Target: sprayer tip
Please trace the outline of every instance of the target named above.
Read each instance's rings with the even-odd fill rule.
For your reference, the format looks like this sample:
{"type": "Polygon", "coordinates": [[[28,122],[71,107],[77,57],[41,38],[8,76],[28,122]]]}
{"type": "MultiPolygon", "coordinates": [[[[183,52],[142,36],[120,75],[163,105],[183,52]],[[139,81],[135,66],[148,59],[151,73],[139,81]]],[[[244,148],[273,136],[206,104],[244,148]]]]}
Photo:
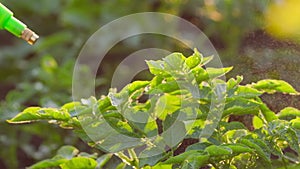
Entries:
{"type": "Polygon", "coordinates": [[[39,36],[34,32],[27,28],[22,32],[21,38],[28,42],[28,43],[32,45],[38,40],[39,36]]]}

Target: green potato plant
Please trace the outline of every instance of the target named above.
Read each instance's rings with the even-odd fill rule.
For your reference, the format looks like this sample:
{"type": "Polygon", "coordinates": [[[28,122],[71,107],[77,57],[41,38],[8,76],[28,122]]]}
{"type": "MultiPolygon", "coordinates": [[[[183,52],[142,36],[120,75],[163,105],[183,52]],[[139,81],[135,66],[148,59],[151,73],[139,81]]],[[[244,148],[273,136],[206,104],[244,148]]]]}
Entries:
{"type": "Polygon", "coordinates": [[[52,168],[59,167],[64,169],[75,168],[112,168],[125,169],[129,168],[140,169],[171,169],[176,168],[191,169],[198,169],[202,167],[217,169],[255,168],[299,168],[300,111],[292,107],[288,107],[276,113],[269,109],[259,96],[263,94],[273,94],[277,92],[292,95],[300,94],[285,81],[272,79],[261,80],[255,83],[241,85],[242,75],[225,81],[222,77],[233,68],[211,68],[206,65],[213,57],[203,57],[196,49],[189,58],[180,53],[173,53],[160,60],[155,61],[151,60],[147,61],[150,71],[154,76],[152,80],[146,81],[134,81],[118,92],[114,89],[109,90],[109,94],[98,99],[94,97],[68,103],[59,108],[29,107],[8,121],[10,123],[27,123],[44,120],[56,124],[65,129],[71,129],[85,142],[93,148],[101,150],[103,155],[81,153],[75,147],[69,146],[62,147],[53,158],[41,161],[28,168],[52,168]],[[253,128],[248,128],[242,122],[230,121],[232,115],[242,116],[249,115],[253,116],[251,123],[253,128]],[[186,146],[184,151],[176,151],[186,140],[194,140],[194,142],[186,146]],[[211,114],[219,119],[210,118],[211,114]],[[210,132],[205,128],[211,128],[210,132]]]}

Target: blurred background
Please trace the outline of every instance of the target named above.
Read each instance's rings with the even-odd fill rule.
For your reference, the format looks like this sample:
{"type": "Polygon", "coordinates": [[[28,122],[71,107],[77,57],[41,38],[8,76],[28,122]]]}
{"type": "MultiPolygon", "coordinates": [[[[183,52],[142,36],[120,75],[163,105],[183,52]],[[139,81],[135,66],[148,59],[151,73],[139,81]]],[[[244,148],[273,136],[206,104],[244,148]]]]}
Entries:
{"type": "MultiPolygon", "coordinates": [[[[209,38],[217,50],[224,66],[235,66],[227,78],[244,75],[244,84],[267,78],[286,80],[300,92],[300,0],[261,0],[257,1],[249,0],[115,0],[45,0],[41,1],[31,0],[1,0],[3,4],[13,11],[15,16],[40,35],[40,39],[33,47],[5,31],[0,31],[0,164],[0,168],[16,169],[31,165],[40,160],[51,156],[61,145],[68,144],[77,146],[81,151],[92,151],[71,132],[43,122],[27,125],[9,125],[4,121],[14,116],[28,106],[36,106],[57,107],[72,100],[71,95],[73,65],[80,50],[85,41],[97,30],[102,26],[122,16],[138,12],[155,11],[177,15],[191,22],[201,29],[209,38]]],[[[192,51],[178,41],[159,35],[148,34],[131,37],[114,46],[105,57],[99,68],[96,83],[97,95],[107,94],[110,84],[112,75],[119,63],[130,54],[143,48],[159,48],[173,52],[177,51],[189,55],[192,51]]],[[[286,106],[300,107],[300,97],[280,95],[271,96],[263,96],[271,109],[277,112],[286,106]]],[[[148,79],[152,77],[146,72],[141,72],[134,78],[139,79],[148,79]]]]}

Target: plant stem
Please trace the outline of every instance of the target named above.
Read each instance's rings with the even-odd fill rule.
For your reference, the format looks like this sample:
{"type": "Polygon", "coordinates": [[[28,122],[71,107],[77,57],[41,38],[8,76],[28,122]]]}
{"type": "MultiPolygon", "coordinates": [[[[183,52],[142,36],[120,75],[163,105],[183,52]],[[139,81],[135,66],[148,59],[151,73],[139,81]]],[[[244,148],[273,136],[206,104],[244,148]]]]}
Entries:
{"type": "Polygon", "coordinates": [[[136,155],[136,154],[133,149],[128,149],[128,151],[130,158],[127,156],[122,152],[115,153],[116,157],[117,156],[126,164],[133,167],[135,169],[139,169],[139,161],[137,156],[136,155]]]}
{"type": "Polygon", "coordinates": [[[118,153],[113,153],[118,157],[126,164],[131,166],[131,159],[125,155],[125,154],[121,152],[116,152],[118,153]]]}
{"type": "Polygon", "coordinates": [[[132,160],[133,165],[137,168],[139,167],[139,160],[134,150],[135,149],[128,149],[128,151],[129,155],[132,160]]]}

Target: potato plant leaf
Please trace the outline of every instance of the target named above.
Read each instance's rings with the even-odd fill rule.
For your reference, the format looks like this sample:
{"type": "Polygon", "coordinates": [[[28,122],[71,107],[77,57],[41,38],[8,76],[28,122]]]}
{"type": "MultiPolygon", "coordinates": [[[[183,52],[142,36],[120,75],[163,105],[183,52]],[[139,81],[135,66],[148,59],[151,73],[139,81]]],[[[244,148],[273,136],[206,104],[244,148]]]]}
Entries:
{"type": "Polygon", "coordinates": [[[227,144],[221,145],[227,147],[231,149],[233,154],[249,153],[252,153],[253,151],[254,150],[242,144],[238,144],[239,143],[235,144],[227,144]]]}
{"type": "Polygon", "coordinates": [[[178,53],[173,53],[169,55],[164,58],[163,57],[164,65],[165,70],[169,71],[171,74],[172,70],[178,71],[179,70],[183,70],[184,66],[185,59],[187,59],[182,55],[184,54],[178,53]]]}
{"type": "Polygon", "coordinates": [[[185,151],[185,152],[179,155],[168,158],[167,160],[162,163],[164,164],[179,164],[183,163],[185,159],[189,157],[191,155],[196,154],[199,152],[196,150],[188,150],[190,151],[185,151]]]}
{"type": "Polygon", "coordinates": [[[291,121],[291,126],[297,130],[300,130],[300,118],[296,118],[292,120],[291,121]]]}
{"type": "MultiPolygon", "coordinates": [[[[77,135],[89,145],[104,151],[112,152],[121,159],[121,164],[116,164],[117,168],[122,169],[132,168],[157,169],[173,168],[180,167],[185,169],[207,167],[208,164],[220,168],[253,168],[255,163],[260,163],[263,168],[271,168],[271,153],[286,161],[300,162],[296,158],[299,154],[300,118],[300,111],[294,108],[289,107],[282,110],[276,115],[259,97],[264,93],[271,94],[277,92],[288,94],[299,94],[291,85],[281,80],[266,79],[247,85],[240,84],[244,77],[240,76],[230,79],[226,82],[218,77],[223,76],[233,68],[215,68],[204,66],[214,57],[204,57],[195,49],[193,54],[187,58],[182,53],[173,53],[160,60],[152,60],[146,61],[150,72],[155,76],[149,81],[135,81],[127,85],[119,92],[112,88],[107,96],[103,96],[98,100],[94,97],[83,99],[79,102],[71,102],[64,105],[60,108],[51,108],[29,107],[7,122],[14,123],[24,123],[41,120],[57,123],[62,127],[72,128],[77,135]],[[212,133],[200,142],[188,146],[182,154],[168,157],[182,145],[182,140],[193,138],[198,139],[213,120],[216,115],[223,115],[211,129],[212,133]],[[248,114],[254,115],[253,122],[254,131],[250,131],[240,122],[232,121],[228,118],[232,115],[244,116],[248,114]],[[211,106],[222,101],[226,104],[217,104],[215,108],[211,106]],[[212,114],[218,110],[224,110],[219,114],[212,114]],[[286,147],[290,149],[294,154],[286,152],[286,147]],[[244,164],[238,164],[238,161],[248,161],[244,164]],[[166,148],[173,148],[167,152],[166,148]]],[[[49,168],[60,167],[64,169],[85,169],[106,167],[106,163],[112,157],[111,153],[105,154],[98,158],[95,154],[81,153],[75,148],[71,146],[66,146],[61,148],[53,158],[41,161],[29,168],[49,168]]],[[[43,66],[48,74],[59,70],[51,60],[46,60],[43,66]],[[45,69],[48,61],[51,69],[45,69]]]]}
{"type": "Polygon", "coordinates": [[[267,122],[271,122],[272,121],[278,119],[278,118],[275,113],[271,110],[270,110],[266,104],[261,101],[261,99],[257,99],[261,102],[260,109],[260,111],[267,122]]]}
{"type": "Polygon", "coordinates": [[[253,126],[255,129],[259,129],[259,128],[263,127],[264,123],[263,122],[258,116],[254,116],[252,122],[253,126]]]}
{"type": "Polygon", "coordinates": [[[170,93],[175,91],[179,89],[179,87],[176,81],[174,80],[172,81],[159,84],[153,88],[149,89],[151,90],[147,92],[150,94],[165,93],[170,93]]]}
{"type": "Polygon", "coordinates": [[[7,121],[10,123],[26,123],[39,120],[52,120],[63,121],[67,121],[71,119],[71,117],[67,110],[65,109],[47,108],[33,107],[29,107],[10,120],[7,121]]]}
{"type": "Polygon", "coordinates": [[[200,54],[196,48],[195,47],[193,55],[189,57],[185,60],[185,62],[189,69],[192,69],[197,66],[203,61],[203,57],[201,53],[200,54]]]}
{"type": "Polygon", "coordinates": [[[263,159],[266,163],[265,164],[266,167],[270,167],[271,163],[270,156],[269,148],[268,150],[267,145],[263,144],[261,144],[260,140],[256,139],[248,139],[242,138],[240,141],[240,143],[244,144],[244,145],[249,147],[255,151],[255,153],[257,153],[259,157],[263,159]]]}
{"type": "Polygon", "coordinates": [[[97,165],[97,164],[96,160],[90,158],[82,157],[76,157],[62,164],[60,164],[60,167],[63,169],[95,169],[97,165]]]}
{"type": "Polygon", "coordinates": [[[283,109],[277,114],[277,115],[279,119],[287,120],[289,121],[298,117],[300,117],[300,110],[297,109],[292,107],[287,107],[283,109]]]}
{"type": "Polygon", "coordinates": [[[226,103],[223,113],[223,117],[225,117],[229,115],[239,115],[252,114],[256,115],[259,113],[260,103],[256,101],[247,99],[242,98],[244,99],[237,99],[230,102],[226,103]]]}
{"type": "Polygon", "coordinates": [[[69,160],[63,158],[59,156],[55,156],[54,158],[50,159],[43,160],[27,168],[30,169],[45,169],[53,167],[57,167],[61,164],[65,163],[65,162],[69,160]]]}
{"type": "MultiPolygon", "coordinates": [[[[206,69],[209,79],[211,79],[225,75],[227,73],[233,69],[233,67],[217,68],[210,68],[210,67],[206,69]]],[[[208,80],[207,78],[206,80],[208,80]]]]}
{"type": "Polygon", "coordinates": [[[238,86],[234,93],[232,94],[233,95],[228,97],[241,98],[254,98],[259,96],[264,93],[254,88],[246,86],[238,86]]]}
{"type": "Polygon", "coordinates": [[[198,67],[194,68],[192,72],[193,72],[194,76],[199,84],[200,83],[203,81],[207,81],[215,78],[220,77],[224,75],[230,71],[234,67],[220,68],[212,68],[210,67],[205,69],[201,67],[198,67]]]}
{"type": "Polygon", "coordinates": [[[243,76],[237,76],[236,79],[232,78],[230,78],[227,82],[227,90],[229,90],[237,88],[242,80],[243,80],[243,76]]]}
{"type": "Polygon", "coordinates": [[[211,143],[207,142],[198,142],[200,143],[196,143],[191,145],[186,148],[186,151],[194,150],[203,151],[208,147],[212,145],[211,143]]]}
{"type": "Polygon", "coordinates": [[[147,63],[147,64],[149,68],[149,70],[153,75],[165,77],[165,76],[169,76],[171,75],[167,73],[164,69],[165,69],[164,66],[164,61],[159,60],[157,61],[150,60],[145,62],[147,63]]]}
{"type": "Polygon", "coordinates": [[[94,158],[89,158],[94,156],[86,153],[79,153],[79,150],[72,146],[62,146],[57,152],[56,156],[52,157],[54,158],[44,160],[37,163],[27,168],[30,169],[43,169],[59,167],[65,168],[69,169],[70,167],[76,169],[84,169],[84,167],[91,168],[91,169],[96,167],[94,158]],[[86,158],[82,155],[85,154],[86,158]],[[78,166],[79,163],[83,163],[79,165],[78,166]]]}
{"type": "Polygon", "coordinates": [[[265,80],[261,80],[256,83],[254,83],[250,86],[252,86],[256,89],[260,91],[266,92],[270,94],[272,94],[276,92],[286,93],[291,94],[299,94],[290,84],[282,80],[267,79],[265,80]]]}
{"type": "Polygon", "coordinates": [[[249,133],[248,130],[244,129],[232,129],[234,130],[230,130],[223,134],[225,135],[222,136],[224,140],[228,140],[230,142],[236,142],[236,140],[238,140],[240,138],[245,136],[249,133]]]}
{"type": "Polygon", "coordinates": [[[155,112],[157,117],[162,120],[166,120],[165,119],[168,114],[172,114],[178,110],[181,106],[181,98],[179,96],[175,96],[167,94],[166,94],[162,96],[161,96],[156,103],[155,108],[155,112]]]}
{"type": "Polygon", "coordinates": [[[206,154],[200,153],[194,153],[196,154],[192,154],[187,157],[182,165],[182,169],[197,169],[201,167],[207,163],[209,159],[210,156],[206,154]]]}
{"type": "Polygon", "coordinates": [[[57,152],[57,155],[59,155],[64,158],[67,159],[71,159],[79,153],[79,150],[76,148],[72,146],[65,146],[61,147],[57,152]]]}
{"type": "Polygon", "coordinates": [[[228,147],[213,145],[210,146],[205,149],[205,153],[206,152],[211,156],[219,156],[228,155],[232,154],[232,149],[231,149],[228,147]]]}
{"type": "Polygon", "coordinates": [[[225,133],[226,132],[232,130],[242,129],[246,129],[245,125],[243,123],[235,121],[229,122],[225,122],[221,121],[220,124],[221,131],[225,133]]]}

